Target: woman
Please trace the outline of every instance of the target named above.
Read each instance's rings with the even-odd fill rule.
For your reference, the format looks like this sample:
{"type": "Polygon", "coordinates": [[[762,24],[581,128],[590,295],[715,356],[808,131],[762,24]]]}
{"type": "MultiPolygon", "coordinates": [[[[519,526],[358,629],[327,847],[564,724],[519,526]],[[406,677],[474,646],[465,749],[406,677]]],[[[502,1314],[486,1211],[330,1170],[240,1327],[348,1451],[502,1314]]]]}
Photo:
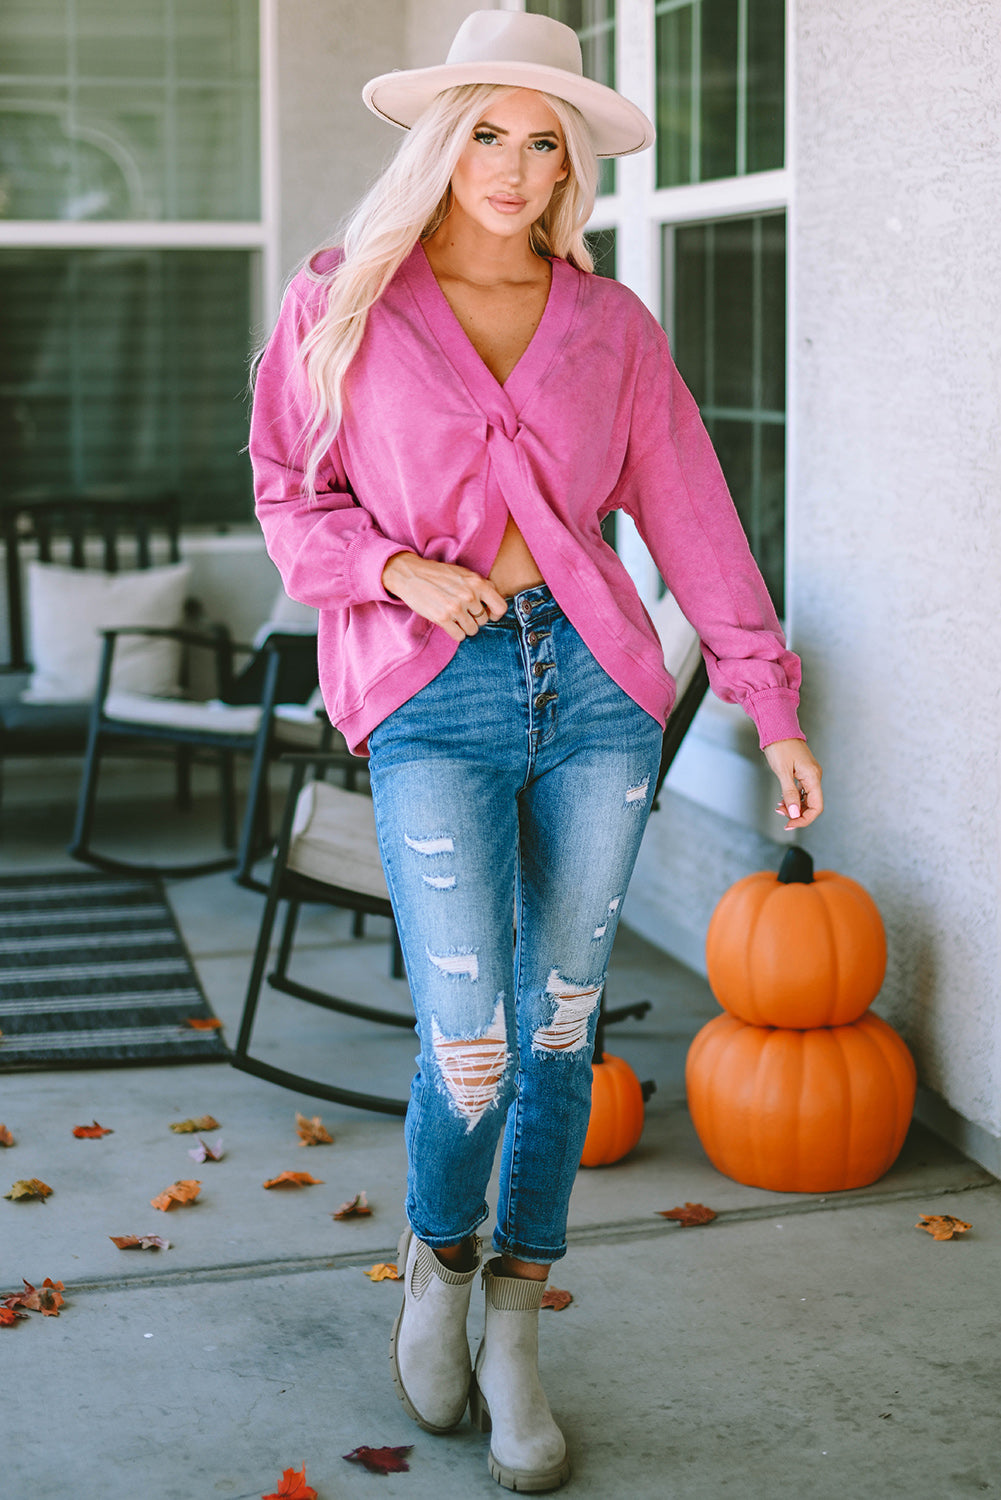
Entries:
{"type": "Polygon", "coordinates": [[[564,1253],[567,1207],[588,1121],[594,1027],[612,942],[657,777],[663,726],[674,692],[654,630],[622,565],[600,536],[601,518],[618,506],[633,515],[667,583],[702,637],[714,690],[751,713],[780,786],[785,827],[804,827],[821,811],[820,772],[797,727],[799,663],[786,646],[704,430],[655,320],[626,288],[596,276],[581,233],[593,206],[597,154],[623,154],[651,144],[650,122],[615,92],[583,78],[575,33],[545,17],[487,10],[467,18],[443,67],[385,75],[366,86],[368,106],[411,132],[348,226],[342,250],[319,251],[292,283],[258,375],[251,445],[260,521],[290,596],[320,608],[320,671],[328,710],[356,753],[368,753],[380,847],[407,963],[421,1049],[406,1122],[409,1226],[400,1245],[405,1300],[391,1338],[394,1379],[408,1414],[432,1433],[453,1429],[470,1401],[473,1417],[491,1431],[490,1472],[506,1488],[542,1492],[570,1477],[565,1443],[538,1382],[537,1317],[549,1266],[564,1253]],[[501,1137],[500,1197],[486,1284],[486,1331],[472,1371],[465,1326],[490,1173],[501,1137]]]}

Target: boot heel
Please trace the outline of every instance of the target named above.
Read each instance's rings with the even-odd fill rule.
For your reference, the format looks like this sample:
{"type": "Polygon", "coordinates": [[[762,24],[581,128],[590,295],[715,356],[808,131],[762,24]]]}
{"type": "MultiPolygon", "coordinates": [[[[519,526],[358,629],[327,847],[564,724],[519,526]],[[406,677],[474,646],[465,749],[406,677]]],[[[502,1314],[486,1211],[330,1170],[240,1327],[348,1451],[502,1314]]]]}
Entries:
{"type": "Polygon", "coordinates": [[[483,1433],[490,1433],[492,1426],[489,1410],[474,1376],[470,1386],[469,1403],[470,1417],[474,1426],[483,1433]]]}

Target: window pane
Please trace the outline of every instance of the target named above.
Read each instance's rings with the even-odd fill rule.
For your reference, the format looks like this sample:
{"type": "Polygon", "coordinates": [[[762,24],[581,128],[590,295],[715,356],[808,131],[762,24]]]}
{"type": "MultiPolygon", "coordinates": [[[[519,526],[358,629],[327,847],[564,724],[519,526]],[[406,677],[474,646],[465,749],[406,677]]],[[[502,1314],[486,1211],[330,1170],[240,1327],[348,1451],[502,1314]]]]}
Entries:
{"type": "MultiPolygon", "coordinates": [[[[613,88],[616,76],[615,46],[615,0],[526,0],[525,9],[530,13],[546,15],[576,30],[581,45],[584,75],[613,88]]],[[[598,194],[614,193],[615,189],[615,164],[613,159],[604,159],[599,164],[598,194]]]]}
{"type": "Polygon", "coordinates": [[[673,308],[673,349],[680,372],[693,393],[712,438],[751,545],[777,607],[781,612],[784,592],[785,344],[785,216],[771,215],[664,229],[664,265],[673,269],[673,285],[664,284],[664,305],[673,308]]]}
{"type": "Polygon", "coordinates": [[[600,275],[615,279],[617,266],[617,241],[615,228],[602,230],[591,230],[586,233],[585,238],[595,262],[595,272],[600,275]]]}
{"type": "Polygon", "coordinates": [[[117,0],[5,0],[0,14],[0,217],[87,220],[255,219],[259,213],[257,0],[218,0],[197,6],[190,0],[131,0],[125,11],[117,0]]]}
{"type": "Polygon", "coordinates": [[[250,520],[252,513],[249,461],[241,451],[246,441],[246,390],[253,266],[251,254],[242,252],[109,249],[93,251],[6,250],[0,253],[0,431],[10,492],[179,489],[187,522],[250,520]]]}
{"type": "Polygon", "coordinates": [[[657,185],[661,187],[714,180],[783,166],[784,156],[784,0],[656,0],[657,130],[657,185]]]}

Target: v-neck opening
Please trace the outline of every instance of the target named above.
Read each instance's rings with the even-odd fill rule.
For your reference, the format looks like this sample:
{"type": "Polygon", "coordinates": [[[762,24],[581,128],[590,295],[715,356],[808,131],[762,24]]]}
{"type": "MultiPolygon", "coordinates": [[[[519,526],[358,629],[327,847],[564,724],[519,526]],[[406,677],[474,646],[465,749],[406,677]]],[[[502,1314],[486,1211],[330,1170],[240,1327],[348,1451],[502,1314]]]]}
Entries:
{"type": "Polygon", "coordinates": [[[575,299],[568,294],[570,289],[565,276],[571,268],[555,256],[550,262],[551,276],[545,308],[529,342],[504,382],[498,381],[470,339],[439,283],[422,244],[419,240],[407,264],[416,281],[415,291],[425,293],[417,298],[429,326],[443,349],[474,389],[503,398],[515,408],[527,397],[548,366],[569,322],[575,299]]]}

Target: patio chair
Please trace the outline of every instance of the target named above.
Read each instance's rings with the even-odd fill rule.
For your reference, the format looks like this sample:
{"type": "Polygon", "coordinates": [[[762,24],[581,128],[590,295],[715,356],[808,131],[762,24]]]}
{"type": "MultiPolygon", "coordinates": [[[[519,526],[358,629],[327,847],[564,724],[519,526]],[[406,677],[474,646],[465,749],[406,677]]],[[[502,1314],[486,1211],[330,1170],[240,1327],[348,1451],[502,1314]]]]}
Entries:
{"type": "Polygon", "coordinates": [[[184,878],[233,868],[237,882],[264,891],[253,875],[253,864],[268,847],[268,767],[290,748],[320,745],[323,721],[317,686],[316,612],[292,605],[282,593],[252,646],[237,645],[221,629],[206,633],[127,627],[105,630],[98,684],[91,711],[88,741],[69,853],[78,860],[106,870],[184,878]],[[191,762],[194,758],[215,760],[219,768],[223,855],[179,864],[134,862],[95,850],[92,841],[102,757],[124,743],[179,754],[187,793],[191,762]],[[211,700],[193,701],[177,696],[159,696],[115,686],[116,649],[136,636],[158,638],[209,651],[214,659],[216,696],[211,700]],[[235,762],[240,755],[251,762],[243,818],[237,834],[235,762]],[[235,664],[238,656],[250,658],[238,672],[235,664]]]}
{"type": "MultiPolygon", "coordinates": [[[[99,646],[97,626],[125,617],[135,624],[180,626],[191,603],[187,598],[188,576],[180,555],[178,498],[172,493],[87,492],[0,497],[0,538],[6,599],[6,657],[0,661],[0,762],[9,757],[67,756],[81,754],[86,747],[92,697],[97,676],[99,646]]],[[[132,653],[126,674],[148,676],[165,670],[176,677],[178,661],[155,649],[132,653]]]]}
{"type": "MultiPolygon", "coordinates": [[[[402,1117],[407,1103],[291,1071],[250,1051],[274,929],[282,902],[287,908],[275,965],[266,980],[272,988],[322,1008],[375,1023],[412,1030],[414,1015],[375,1007],[324,992],[293,977],[289,972],[301,903],[321,903],[365,914],[393,917],[378,850],[371,799],[366,794],[324,780],[327,767],[357,768],[358,761],[342,753],[293,756],[294,766],[232,1062],[240,1070],[291,1089],[340,1104],[402,1117]]],[[[664,649],[666,663],[678,685],[678,698],[666,728],[659,776],[652,807],[656,809],[660,786],[709,685],[697,635],[669,595],[665,595],[653,615],[664,649]]],[[[603,996],[599,1028],[650,1010],[648,1000],[607,1010],[603,996]]],[[[394,954],[398,976],[403,977],[394,926],[394,954]]]]}

